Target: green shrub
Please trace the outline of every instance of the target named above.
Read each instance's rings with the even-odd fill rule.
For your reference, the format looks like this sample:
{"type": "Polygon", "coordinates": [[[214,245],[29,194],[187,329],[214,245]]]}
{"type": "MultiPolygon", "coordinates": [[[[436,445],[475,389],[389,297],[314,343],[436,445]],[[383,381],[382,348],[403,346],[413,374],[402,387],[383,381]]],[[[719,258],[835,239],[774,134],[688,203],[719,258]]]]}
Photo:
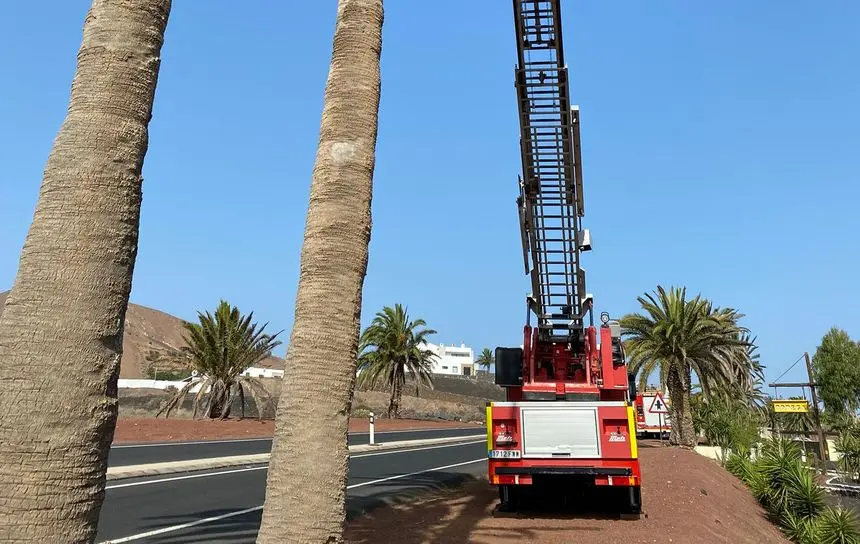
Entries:
{"type": "Polygon", "coordinates": [[[816,483],[815,473],[810,466],[802,461],[800,448],[797,443],[781,437],[773,437],[762,444],[757,459],[753,461],[739,454],[730,454],[726,461],[726,469],[746,483],[755,497],[768,511],[781,528],[786,537],[798,544],[860,544],[856,515],[851,512],[826,506],[823,488],[816,483]]]}
{"type": "Polygon", "coordinates": [[[697,432],[702,432],[709,444],[719,446],[723,452],[722,463],[726,462],[733,452],[749,458],[751,450],[760,442],[760,431],[761,419],[759,413],[740,400],[732,398],[718,396],[706,400],[699,399],[692,405],[694,426],[697,432]]]}
{"type": "Polygon", "coordinates": [[[837,463],[838,468],[845,473],[846,477],[855,481],[860,480],[860,427],[855,423],[843,428],[834,444],[834,449],[842,456],[837,463]]]}
{"type": "Polygon", "coordinates": [[[856,516],[852,511],[840,508],[828,507],[824,508],[816,522],[817,536],[816,544],[860,544],[860,532],[858,532],[858,521],[856,516]]]}
{"type": "Polygon", "coordinates": [[[802,518],[812,519],[819,515],[825,505],[823,488],[816,483],[814,472],[798,460],[790,467],[786,479],[786,483],[788,491],[788,507],[792,513],[802,518]]]}
{"type": "Polygon", "coordinates": [[[790,499],[793,469],[800,463],[800,448],[795,442],[779,437],[774,437],[763,443],[756,465],[765,482],[755,482],[759,485],[757,497],[774,517],[778,518],[790,508],[790,499]]]}
{"type": "Polygon", "coordinates": [[[801,516],[797,516],[790,512],[786,512],[780,519],[780,523],[782,531],[788,539],[798,544],[820,544],[819,531],[815,518],[805,518],[801,516]]]}
{"type": "Polygon", "coordinates": [[[732,452],[726,458],[725,466],[728,471],[741,480],[750,487],[757,475],[755,466],[751,458],[732,452]]]}

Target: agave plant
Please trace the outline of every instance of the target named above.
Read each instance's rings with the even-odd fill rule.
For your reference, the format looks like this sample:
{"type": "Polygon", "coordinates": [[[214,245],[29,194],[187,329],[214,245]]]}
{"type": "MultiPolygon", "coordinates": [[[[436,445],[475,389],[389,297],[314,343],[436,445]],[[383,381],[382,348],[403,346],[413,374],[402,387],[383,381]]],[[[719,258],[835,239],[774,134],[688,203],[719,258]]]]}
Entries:
{"type": "Polygon", "coordinates": [[[815,480],[815,472],[798,460],[794,461],[788,472],[786,480],[788,491],[788,508],[796,515],[803,518],[814,519],[821,512],[825,505],[824,490],[815,480]]]}
{"type": "Polygon", "coordinates": [[[800,448],[796,443],[782,437],[775,436],[763,443],[756,464],[763,478],[763,482],[756,482],[759,486],[763,483],[763,487],[755,488],[754,492],[760,501],[777,519],[790,507],[791,479],[792,470],[800,461],[800,448]]]}
{"type": "Polygon", "coordinates": [[[818,544],[860,544],[860,531],[858,531],[858,520],[856,515],[850,510],[828,506],[824,508],[819,517],[816,524],[817,533],[815,543],[818,544]]]}
{"type": "Polygon", "coordinates": [[[271,400],[271,396],[259,379],[243,375],[248,368],[270,356],[274,348],[282,343],[276,339],[280,332],[273,335],[264,333],[267,323],[258,328],[257,323],[252,323],[253,312],[243,317],[238,308],[222,300],[213,314],[198,312],[199,324],[184,322],[184,339],[188,346],[186,352],[189,365],[196,371],[192,377],[157,413],[156,417],[164,413],[167,418],[172,411],[181,405],[190,391],[199,386],[193,401],[193,417],[196,418],[205,395],[209,393],[207,401],[202,411],[204,417],[226,419],[230,414],[234,398],[239,397],[242,418],[245,414],[245,397],[247,392],[254,399],[260,419],[271,400]]]}
{"type": "Polygon", "coordinates": [[[817,520],[795,515],[791,512],[785,512],[779,519],[782,531],[788,539],[797,544],[820,544],[819,531],[817,520]]]}
{"type": "Polygon", "coordinates": [[[751,459],[732,451],[726,458],[725,467],[730,473],[741,480],[747,485],[752,487],[755,479],[758,475],[755,465],[751,459]]]}

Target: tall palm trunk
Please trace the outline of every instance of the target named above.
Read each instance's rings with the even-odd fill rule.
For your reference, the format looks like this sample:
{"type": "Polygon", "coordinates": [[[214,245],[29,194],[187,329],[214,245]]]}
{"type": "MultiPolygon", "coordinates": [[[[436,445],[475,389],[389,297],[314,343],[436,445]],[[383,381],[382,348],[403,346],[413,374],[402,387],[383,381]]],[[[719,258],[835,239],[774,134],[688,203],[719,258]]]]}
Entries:
{"type": "Polygon", "coordinates": [[[339,0],[331,63],[324,101],[319,146],[313,175],[294,320],[281,395],[278,407],[263,515],[257,542],[342,543],[348,462],[347,431],[354,389],[363,283],[366,274],[371,226],[371,202],[380,91],[380,63],[383,16],[382,0],[339,0]]]}
{"type": "Polygon", "coordinates": [[[104,491],[107,458],[117,417],[117,382],[125,318],[137,249],[143,163],[148,144],[148,130],[160,62],[160,53],[171,4],[169,0],[94,0],[85,22],[68,111],[49,156],[35,213],[22,251],[16,279],[0,320],[0,542],[91,542],[95,537],[104,491]]]}
{"type": "Polygon", "coordinates": [[[696,442],[692,414],[689,380],[685,378],[685,374],[674,363],[668,370],[666,383],[671,401],[670,413],[672,422],[670,434],[670,443],[686,447],[694,447],[696,442]]]}
{"type": "Polygon", "coordinates": [[[390,399],[388,411],[388,417],[391,418],[398,419],[400,414],[400,409],[402,398],[402,394],[404,382],[398,377],[392,385],[390,396],[390,399]]]}

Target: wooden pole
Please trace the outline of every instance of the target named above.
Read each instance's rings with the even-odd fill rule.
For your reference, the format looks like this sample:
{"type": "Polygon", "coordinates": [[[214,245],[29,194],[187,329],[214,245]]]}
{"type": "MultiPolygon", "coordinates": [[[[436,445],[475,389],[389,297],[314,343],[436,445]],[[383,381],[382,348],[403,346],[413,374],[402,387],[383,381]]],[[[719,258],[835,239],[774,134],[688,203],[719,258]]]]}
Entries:
{"type": "Polygon", "coordinates": [[[827,453],[827,446],[820,418],[818,403],[818,398],[816,390],[816,382],[814,378],[812,366],[808,352],[805,352],[804,355],[809,378],[810,387],[813,407],[813,414],[818,435],[819,441],[819,451],[822,462],[829,460],[827,453]]]}

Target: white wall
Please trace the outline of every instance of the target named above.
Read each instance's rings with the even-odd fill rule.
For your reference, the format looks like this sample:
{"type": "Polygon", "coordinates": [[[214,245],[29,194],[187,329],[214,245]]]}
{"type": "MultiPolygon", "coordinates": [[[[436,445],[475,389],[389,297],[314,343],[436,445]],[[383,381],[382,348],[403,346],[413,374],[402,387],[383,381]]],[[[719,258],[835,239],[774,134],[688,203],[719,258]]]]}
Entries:
{"type": "Polygon", "coordinates": [[[451,346],[443,344],[438,345],[430,343],[426,343],[422,347],[434,353],[433,363],[431,372],[435,374],[452,375],[464,375],[464,368],[471,368],[471,375],[475,374],[474,355],[472,348],[467,346],[463,343],[458,346],[451,346]]]}
{"type": "Polygon", "coordinates": [[[283,378],[284,370],[278,370],[269,368],[255,367],[249,367],[243,374],[244,376],[262,378],[283,378]]]}
{"type": "MultiPolygon", "coordinates": [[[[180,381],[159,380],[147,379],[118,379],[118,388],[135,389],[159,389],[164,390],[171,386],[180,389],[186,385],[186,382],[180,381]]],[[[191,392],[197,392],[200,386],[196,386],[191,389],[191,392]]]]}
{"type": "MultiPolygon", "coordinates": [[[[177,381],[145,379],[118,379],[118,388],[141,389],[159,389],[164,390],[171,386],[180,389],[187,383],[181,380],[177,381]]],[[[242,374],[245,376],[263,378],[282,378],[285,371],[259,367],[251,367],[242,374]]],[[[199,388],[196,386],[190,390],[195,393],[199,388]]]]}

